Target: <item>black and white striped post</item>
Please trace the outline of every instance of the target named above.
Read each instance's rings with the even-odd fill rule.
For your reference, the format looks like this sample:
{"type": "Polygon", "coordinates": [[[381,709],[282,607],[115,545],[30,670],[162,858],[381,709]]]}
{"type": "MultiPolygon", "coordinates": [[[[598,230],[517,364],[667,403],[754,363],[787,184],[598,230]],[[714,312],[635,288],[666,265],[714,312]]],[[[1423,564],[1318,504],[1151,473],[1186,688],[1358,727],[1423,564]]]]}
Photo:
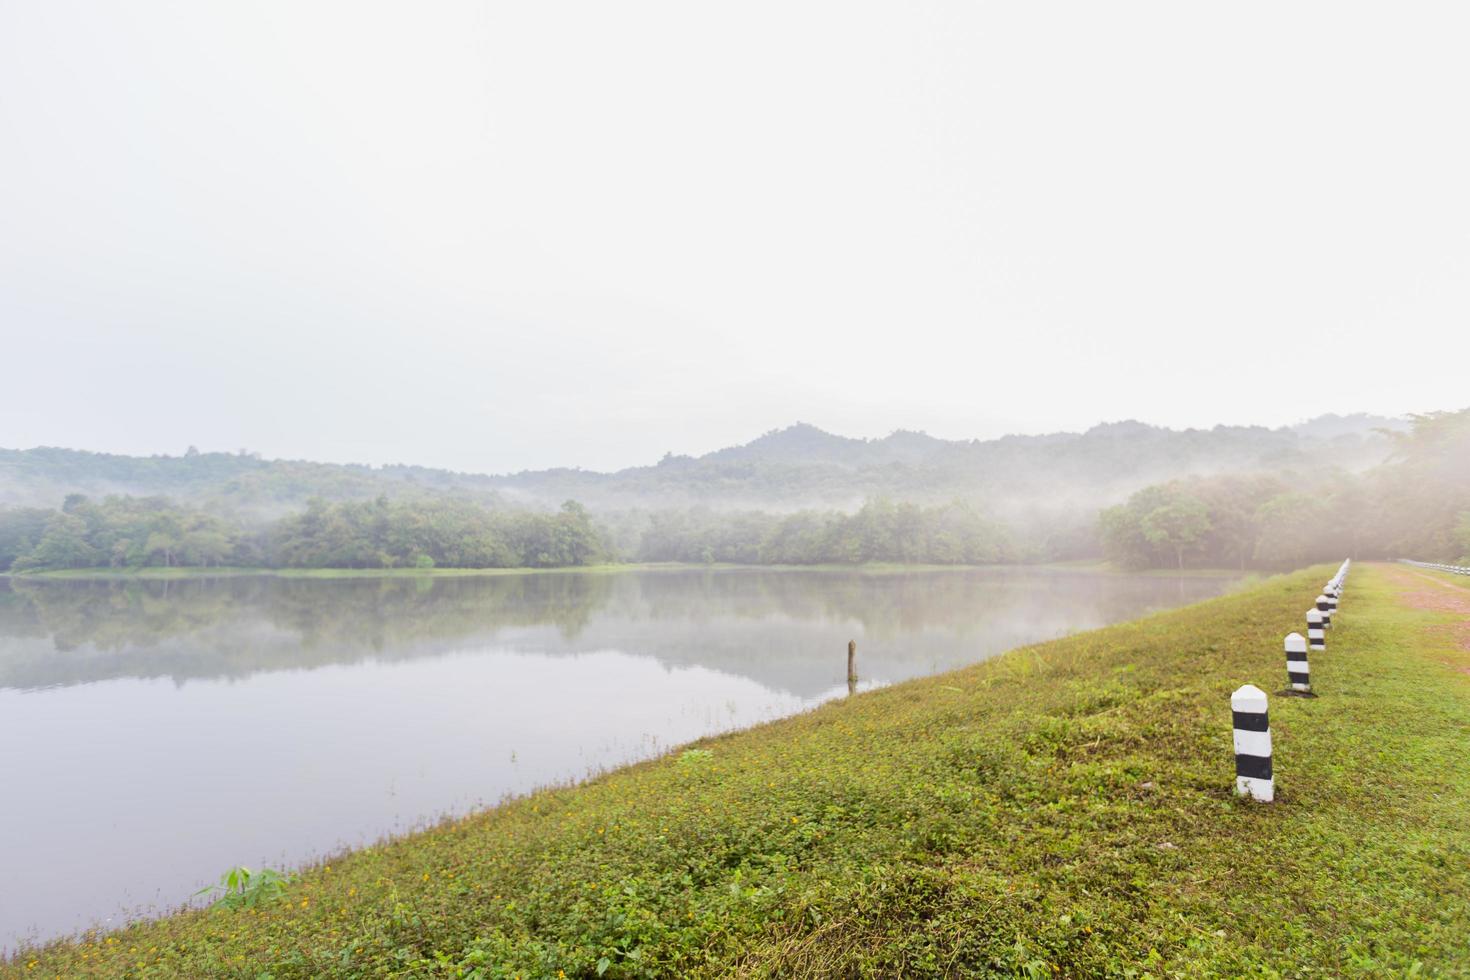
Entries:
{"type": "Polygon", "coordinates": [[[1337,612],[1339,603],[1337,587],[1332,587],[1325,592],[1328,604],[1329,615],[1337,612]]]}
{"type": "Polygon", "coordinates": [[[1268,715],[1268,701],[1265,692],[1247,683],[1232,694],[1233,739],[1236,765],[1236,794],[1262,802],[1272,802],[1274,798],[1271,737],[1268,715]]]}
{"type": "Polygon", "coordinates": [[[1285,650],[1289,683],[1294,692],[1311,693],[1306,637],[1294,632],[1285,637],[1285,650]]]}
{"type": "Polygon", "coordinates": [[[1308,609],[1306,616],[1307,628],[1307,638],[1310,651],[1325,651],[1325,634],[1323,626],[1323,615],[1316,608],[1308,609]]]}
{"type": "Polygon", "coordinates": [[[1331,628],[1331,610],[1328,597],[1325,593],[1319,595],[1315,601],[1316,610],[1322,615],[1322,622],[1324,630],[1331,628]]]}

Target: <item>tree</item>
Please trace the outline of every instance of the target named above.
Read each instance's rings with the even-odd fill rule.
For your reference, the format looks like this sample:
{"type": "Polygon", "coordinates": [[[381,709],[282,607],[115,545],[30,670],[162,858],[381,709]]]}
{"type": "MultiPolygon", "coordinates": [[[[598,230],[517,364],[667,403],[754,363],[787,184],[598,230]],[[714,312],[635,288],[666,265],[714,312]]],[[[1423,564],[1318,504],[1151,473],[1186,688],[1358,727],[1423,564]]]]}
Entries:
{"type": "Polygon", "coordinates": [[[42,508],[19,508],[15,509],[0,509],[0,571],[9,569],[17,559],[32,552],[44,533],[53,512],[42,508]]]}
{"type": "Polygon", "coordinates": [[[1178,569],[1184,569],[1184,554],[1195,549],[1211,526],[1208,512],[1204,504],[1196,498],[1173,486],[1165,491],[1158,503],[1144,514],[1139,525],[1143,537],[1150,543],[1172,551],[1176,558],[1178,569]]]}
{"type": "Polygon", "coordinates": [[[1105,510],[1100,516],[1099,528],[1107,556],[1125,567],[1142,568],[1164,564],[1166,559],[1180,569],[1184,567],[1185,554],[1198,550],[1211,526],[1209,511],[1203,502],[1177,482],[1145,488],[1133,494],[1125,504],[1105,510]]]}
{"type": "Polygon", "coordinates": [[[1153,551],[1150,541],[1143,535],[1138,510],[1128,503],[1104,509],[1099,516],[1099,532],[1105,555],[1112,562],[1124,568],[1137,569],[1150,567],[1153,560],[1153,551]]]}
{"type": "Polygon", "coordinates": [[[1315,495],[1297,492],[1277,495],[1262,505],[1257,514],[1261,532],[1255,556],[1257,560],[1271,564],[1298,566],[1318,558],[1327,557],[1319,542],[1327,524],[1324,505],[1315,495]]]}
{"type": "Polygon", "coordinates": [[[81,568],[94,567],[100,563],[102,556],[87,540],[87,526],[85,521],[71,513],[60,512],[55,514],[48,522],[39,543],[31,553],[16,560],[13,566],[16,570],[81,568]]]}

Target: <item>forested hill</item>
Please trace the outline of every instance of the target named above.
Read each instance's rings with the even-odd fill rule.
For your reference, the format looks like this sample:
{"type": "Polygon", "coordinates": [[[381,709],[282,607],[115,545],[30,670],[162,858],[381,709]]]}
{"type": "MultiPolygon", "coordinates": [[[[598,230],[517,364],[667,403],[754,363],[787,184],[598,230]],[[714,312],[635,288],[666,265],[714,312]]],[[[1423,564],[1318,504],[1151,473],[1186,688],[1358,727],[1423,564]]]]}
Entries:
{"type": "Polygon", "coordinates": [[[1085,432],[955,442],[903,430],[879,439],[848,439],[802,423],[766,434],[749,443],[696,457],[669,455],[656,464],[607,473],[568,468],[496,476],[459,473],[410,465],[365,466],[262,459],[251,453],[188,452],[178,456],[133,457],[54,448],[0,450],[0,506],[56,506],[67,494],[161,496],[208,507],[268,517],[299,508],[309,499],[346,500],[451,496],[487,504],[553,508],[571,497],[599,510],[699,506],[781,509],[814,506],[849,508],[879,496],[938,503],[961,496],[1003,507],[1008,501],[1046,499],[1082,507],[1116,502],[1142,486],[1184,476],[1243,470],[1288,470],[1325,465],[1357,470],[1385,457],[1390,441],[1379,430],[1407,428],[1403,421],[1365,415],[1327,416],[1290,428],[1220,426],[1207,430],[1171,430],[1129,421],[1099,425],[1085,432]]]}
{"type": "Polygon", "coordinates": [[[505,490],[551,499],[574,497],[596,507],[710,505],[760,508],[802,506],[854,507],[866,498],[891,497],[933,503],[966,496],[1000,509],[1020,500],[1032,505],[1043,497],[1059,504],[1091,506],[1121,498],[1141,486],[1181,476],[1256,469],[1298,469],[1330,458],[1332,465],[1356,470],[1383,460],[1391,442],[1379,429],[1407,429],[1405,422],[1361,415],[1335,419],[1340,425],[1321,428],[1326,418],[1295,428],[1220,426],[1207,430],[1172,430],[1130,421],[1098,425],[1084,432],[953,442],[906,430],[873,440],[844,438],[803,423],[768,433],[747,444],[695,457],[668,455],[655,466],[633,468],[606,475],[573,469],[515,474],[499,483],[505,490]]]}
{"type": "Polygon", "coordinates": [[[954,444],[907,432],[875,441],[845,440],[804,425],[776,432],[745,446],[609,475],[563,471],[496,478],[405,467],[377,468],[263,461],[248,455],[201,454],[143,459],[44,449],[8,454],[11,489],[41,496],[42,506],[0,506],[0,570],[23,572],[78,568],[229,565],[297,568],[560,567],[619,560],[783,564],[890,562],[957,564],[1108,558],[1132,567],[1295,566],[1333,556],[1453,558],[1470,548],[1470,414],[1470,410],[1416,416],[1408,433],[1343,432],[1343,420],[1317,424],[1325,434],[1228,428],[1180,433],[1124,422],[1079,434],[954,444]]]}

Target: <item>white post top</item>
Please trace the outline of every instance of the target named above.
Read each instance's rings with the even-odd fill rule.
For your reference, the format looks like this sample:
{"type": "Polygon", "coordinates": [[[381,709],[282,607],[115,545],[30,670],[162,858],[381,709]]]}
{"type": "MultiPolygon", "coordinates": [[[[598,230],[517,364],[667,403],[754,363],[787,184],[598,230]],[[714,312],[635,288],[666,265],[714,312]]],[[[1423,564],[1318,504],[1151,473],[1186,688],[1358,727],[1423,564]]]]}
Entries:
{"type": "Polygon", "coordinates": [[[1325,593],[1318,596],[1316,601],[1320,603],[1324,603],[1327,601],[1327,597],[1325,593]]]}
{"type": "Polygon", "coordinates": [[[1268,709],[1268,702],[1266,693],[1253,685],[1248,684],[1239,688],[1232,694],[1231,703],[1233,711],[1247,713],[1265,713],[1268,709]]]}
{"type": "Polygon", "coordinates": [[[1298,652],[1305,653],[1307,649],[1307,641],[1303,636],[1295,632],[1291,632],[1285,638],[1285,652],[1298,652]]]}
{"type": "Polygon", "coordinates": [[[1308,611],[1306,615],[1306,619],[1309,624],[1322,622],[1322,613],[1318,610],[1314,608],[1308,611]]]}

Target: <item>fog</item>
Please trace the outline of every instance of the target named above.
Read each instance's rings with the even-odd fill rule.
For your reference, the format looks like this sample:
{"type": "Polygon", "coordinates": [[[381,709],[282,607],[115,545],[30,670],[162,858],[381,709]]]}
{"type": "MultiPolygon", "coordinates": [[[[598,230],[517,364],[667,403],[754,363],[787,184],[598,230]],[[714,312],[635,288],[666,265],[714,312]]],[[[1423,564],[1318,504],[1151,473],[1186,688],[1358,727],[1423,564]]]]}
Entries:
{"type": "Polygon", "coordinates": [[[431,465],[486,473],[565,465],[607,470],[733,444],[800,419],[855,437],[908,428],[963,439],[1068,429],[1129,417],[1172,427],[1291,423],[1329,411],[1403,412],[1460,406],[1470,307],[1470,133],[1455,123],[1470,83],[1461,6],[1233,5],[752,4],[720,9],[682,4],[50,3],[0,6],[0,325],[8,369],[0,406],[0,446],[60,445],[135,454],[249,448],[268,457],[431,465]]]}

